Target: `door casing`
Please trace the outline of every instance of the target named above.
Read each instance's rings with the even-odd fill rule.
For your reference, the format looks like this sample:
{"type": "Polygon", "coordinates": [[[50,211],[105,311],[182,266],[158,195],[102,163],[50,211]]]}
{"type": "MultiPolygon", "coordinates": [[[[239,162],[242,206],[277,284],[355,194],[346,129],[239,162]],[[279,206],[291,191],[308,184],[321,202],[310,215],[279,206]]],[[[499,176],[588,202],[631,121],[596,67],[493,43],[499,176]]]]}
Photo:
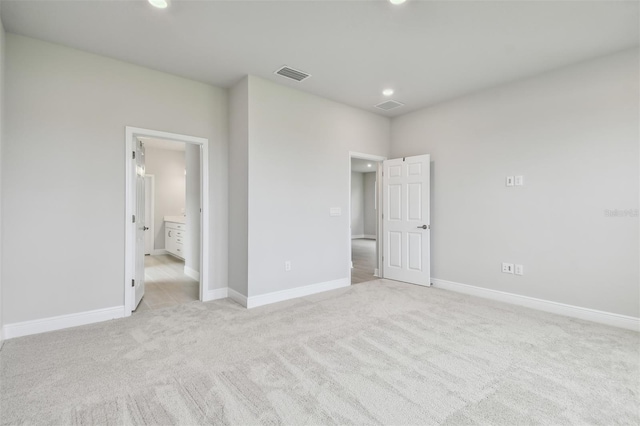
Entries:
{"type": "Polygon", "coordinates": [[[204,138],[141,128],[126,125],[125,130],[125,213],[124,217],[125,229],[125,243],[124,264],[125,268],[124,281],[124,316],[130,316],[133,309],[134,300],[131,283],[134,278],[135,252],[136,245],[135,232],[136,227],[132,220],[136,207],[135,162],[132,157],[135,146],[136,138],[143,137],[162,139],[192,144],[201,146],[200,164],[201,168],[201,229],[200,272],[199,301],[205,301],[206,294],[205,289],[208,284],[211,271],[209,267],[210,251],[209,214],[209,170],[208,139],[204,138]]]}

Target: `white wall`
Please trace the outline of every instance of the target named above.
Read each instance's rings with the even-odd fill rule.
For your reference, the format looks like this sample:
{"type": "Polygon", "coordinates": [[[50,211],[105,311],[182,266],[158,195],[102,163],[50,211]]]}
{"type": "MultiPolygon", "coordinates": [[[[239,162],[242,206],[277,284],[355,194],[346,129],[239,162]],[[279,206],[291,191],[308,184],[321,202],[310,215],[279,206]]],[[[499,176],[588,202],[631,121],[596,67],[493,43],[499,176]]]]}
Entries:
{"type": "Polygon", "coordinates": [[[390,129],[390,119],[250,76],[249,81],[249,146],[248,150],[249,194],[248,296],[254,296],[337,280],[348,280],[350,268],[349,224],[348,205],[350,201],[349,175],[351,168],[349,151],[382,156],[388,156],[390,129]],[[342,216],[329,216],[330,207],[341,207],[342,216]],[[291,260],[292,271],[285,272],[284,263],[291,260]]]}
{"type": "Polygon", "coordinates": [[[154,227],[154,249],[165,249],[165,233],[164,216],[185,216],[186,201],[186,178],[185,173],[186,165],[185,152],[181,151],[153,148],[146,148],[146,160],[145,165],[146,173],[154,176],[154,227]]]}
{"type": "Polygon", "coordinates": [[[393,119],[392,123],[393,157],[430,153],[432,161],[432,275],[436,278],[636,317],[640,316],[638,217],[606,217],[607,209],[638,209],[639,143],[639,57],[636,49],[551,72],[526,80],[488,90],[393,119]],[[500,273],[500,262],[524,264],[526,274],[522,277],[500,273]],[[525,186],[505,188],[507,175],[523,175],[525,186]]]}
{"type": "MultiPolygon", "coordinates": [[[[2,154],[4,143],[4,132],[5,128],[4,121],[4,91],[5,47],[5,33],[0,14],[0,223],[2,220],[2,182],[1,177],[3,172],[2,167],[2,154]]],[[[0,228],[0,349],[4,341],[3,324],[5,323],[3,317],[4,310],[2,307],[3,294],[2,285],[2,252],[3,241],[1,227],[0,228]]]]}
{"type": "Polygon", "coordinates": [[[352,238],[362,238],[364,234],[364,182],[363,173],[359,172],[352,172],[351,173],[351,234],[352,238]]]}
{"type": "Polygon", "coordinates": [[[375,194],[376,182],[376,172],[369,172],[367,173],[363,173],[363,194],[364,206],[363,211],[364,215],[364,235],[368,238],[372,238],[376,237],[377,232],[376,228],[377,222],[376,208],[375,204],[376,200],[375,194]]]}
{"type": "Polygon", "coordinates": [[[126,125],[209,138],[211,235],[212,249],[209,263],[212,275],[204,290],[226,287],[227,277],[227,92],[211,86],[84,52],[7,33],[6,60],[6,129],[2,162],[4,209],[2,219],[3,244],[12,249],[3,253],[2,284],[5,325],[18,322],[124,305],[125,169],[125,130],[126,125]]]}
{"type": "Polygon", "coordinates": [[[247,288],[248,258],[248,162],[249,112],[248,108],[249,96],[248,76],[232,87],[229,94],[230,129],[230,139],[229,162],[230,167],[229,188],[229,288],[246,297],[248,293],[247,288]]]}
{"type": "Polygon", "coordinates": [[[185,258],[185,268],[200,272],[201,216],[200,208],[201,204],[201,185],[200,146],[193,144],[186,144],[185,158],[186,160],[186,231],[185,258]]]}

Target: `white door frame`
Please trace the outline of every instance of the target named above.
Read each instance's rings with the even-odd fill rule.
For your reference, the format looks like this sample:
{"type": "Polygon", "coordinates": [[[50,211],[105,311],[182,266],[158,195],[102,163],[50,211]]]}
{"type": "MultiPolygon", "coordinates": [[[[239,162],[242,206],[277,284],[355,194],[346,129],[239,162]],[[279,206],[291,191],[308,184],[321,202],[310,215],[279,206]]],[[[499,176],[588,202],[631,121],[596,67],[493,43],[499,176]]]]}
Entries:
{"type": "MultiPolygon", "coordinates": [[[[381,166],[381,162],[388,159],[388,157],[349,151],[348,168],[349,183],[348,190],[348,213],[349,225],[351,220],[351,159],[353,158],[373,161],[378,163],[376,174],[376,193],[377,227],[376,243],[377,247],[377,263],[378,267],[376,276],[383,277],[382,269],[383,265],[382,259],[383,247],[381,208],[382,204],[381,191],[381,174],[382,170],[381,166]]],[[[348,269],[349,283],[351,283],[352,267],[352,252],[351,225],[348,228],[348,269]]]]}
{"type": "Polygon", "coordinates": [[[209,283],[209,255],[210,251],[209,230],[209,170],[208,139],[141,128],[126,126],[125,131],[125,251],[124,302],[124,317],[131,316],[134,300],[131,288],[134,271],[135,243],[135,224],[131,221],[135,211],[135,162],[131,161],[136,138],[141,137],[155,138],[200,145],[201,149],[200,161],[201,165],[201,236],[199,300],[203,302],[204,288],[209,283]]]}

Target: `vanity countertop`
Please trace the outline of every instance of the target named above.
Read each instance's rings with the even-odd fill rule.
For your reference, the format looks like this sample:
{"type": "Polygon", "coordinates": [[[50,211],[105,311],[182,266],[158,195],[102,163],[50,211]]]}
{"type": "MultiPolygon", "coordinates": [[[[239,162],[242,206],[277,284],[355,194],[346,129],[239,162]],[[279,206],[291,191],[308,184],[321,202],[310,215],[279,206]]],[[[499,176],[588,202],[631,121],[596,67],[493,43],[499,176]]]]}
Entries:
{"type": "Polygon", "coordinates": [[[183,216],[164,216],[164,221],[167,222],[171,222],[184,224],[185,222],[185,217],[183,216]]]}

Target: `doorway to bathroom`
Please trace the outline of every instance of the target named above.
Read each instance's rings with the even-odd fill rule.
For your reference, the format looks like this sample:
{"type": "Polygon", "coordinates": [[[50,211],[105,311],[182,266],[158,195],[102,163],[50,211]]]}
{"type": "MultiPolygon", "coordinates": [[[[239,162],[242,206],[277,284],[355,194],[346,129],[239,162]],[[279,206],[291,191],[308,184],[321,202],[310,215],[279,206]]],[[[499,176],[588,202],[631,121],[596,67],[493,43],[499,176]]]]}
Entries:
{"type": "Polygon", "coordinates": [[[207,139],[150,130],[127,127],[127,183],[126,205],[127,235],[125,247],[125,317],[131,313],[164,308],[203,299],[203,283],[207,283],[208,267],[202,260],[208,258],[208,188],[207,139]]]}

